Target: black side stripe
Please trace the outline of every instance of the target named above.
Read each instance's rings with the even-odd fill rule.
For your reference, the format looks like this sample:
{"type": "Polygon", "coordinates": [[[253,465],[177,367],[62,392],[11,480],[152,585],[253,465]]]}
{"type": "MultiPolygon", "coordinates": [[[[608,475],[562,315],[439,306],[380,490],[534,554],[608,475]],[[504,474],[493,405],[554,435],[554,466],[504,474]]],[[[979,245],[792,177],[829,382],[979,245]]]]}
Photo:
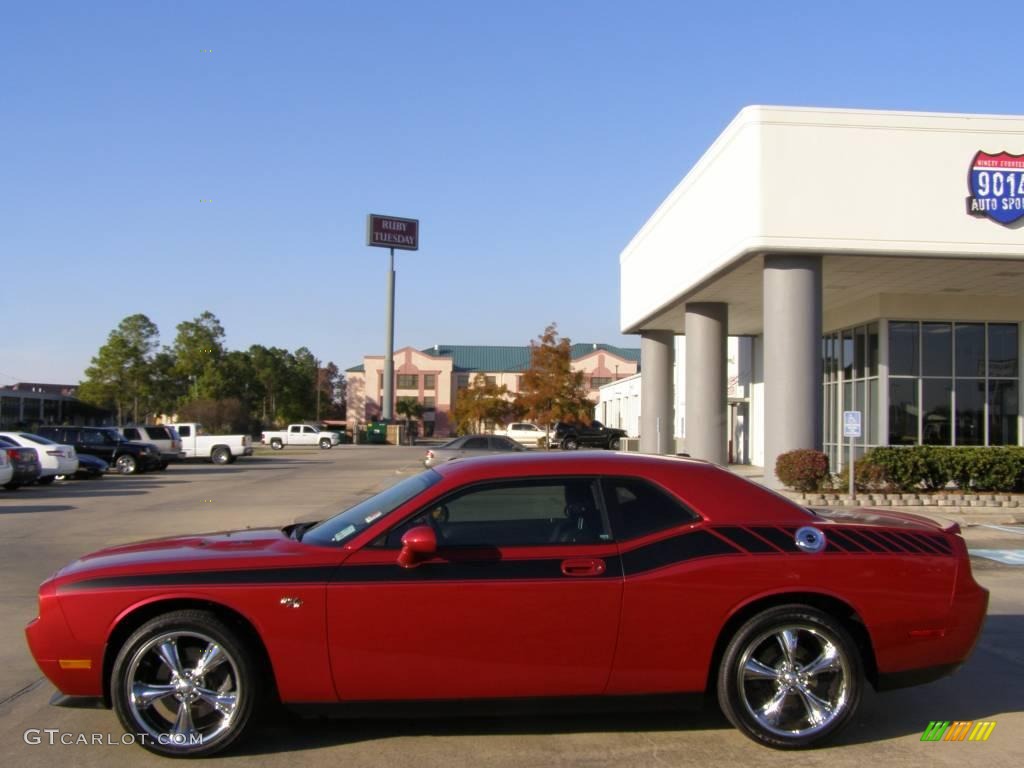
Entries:
{"type": "Polygon", "coordinates": [[[795,529],[789,532],[773,527],[755,527],[750,529],[759,536],[767,540],[776,547],[785,552],[800,552],[795,541],[795,529]]]}
{"type": "Polygon", "coordinates": [[[850,552],[857,553],[868,551],[866,547],[853,540],[852,538],[846,535],[844,531],[835,530],[829,529],[826,535],[828,540],[835,540],[850,552]]]}
{"type": "Polygon", "coordinates": [[[622,566],[624,575],[628,576],[699,558],[721,555],[737,554],[737,548],[707,531],[698,530],[692,532],[655,542],[622,554],[622,566]]]}
{"type": "Polygon", "coordinates": [[[760,537],[741,527],[733,527],[726,526],[714,528],[715,532],[724,536],[740,549],[748,552],[757,554],[764,553],[779,553],[779,550],[760,537]]]}
{"type": "Polygon", "coordinates": [[[184,571],[104,577],[83,580],[60,586],[59,592],[103,588],[202,585],[206,586],[219,585],[323,583],[329,580],[336,567],[332,566],[205,571],[184,571]]]}
{"type": "Polygon", "coordinates": [[[914,550],[909,548],[898,540],[893,538],[886,532],[882,532],[874,530],[859,530],[859,535],[880,545],[885,551],[899,553],[913,552],[914,550]]]}

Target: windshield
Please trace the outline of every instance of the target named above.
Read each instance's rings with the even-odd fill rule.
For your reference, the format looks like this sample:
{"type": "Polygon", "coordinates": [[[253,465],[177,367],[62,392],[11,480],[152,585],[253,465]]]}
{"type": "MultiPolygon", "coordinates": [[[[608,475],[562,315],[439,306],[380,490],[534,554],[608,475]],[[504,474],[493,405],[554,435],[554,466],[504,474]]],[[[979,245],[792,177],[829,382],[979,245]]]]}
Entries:
{"type": "Polygon", "coordinates": [[[341,513],[310,528],[302,537],[302,542],[328,546],[340,544],[351,538],[381,518],[389,514],[420,493],[441,480],[440,475],[432,470],[429,470],[408,478],[372,497],[361,502],[341,513]]]}

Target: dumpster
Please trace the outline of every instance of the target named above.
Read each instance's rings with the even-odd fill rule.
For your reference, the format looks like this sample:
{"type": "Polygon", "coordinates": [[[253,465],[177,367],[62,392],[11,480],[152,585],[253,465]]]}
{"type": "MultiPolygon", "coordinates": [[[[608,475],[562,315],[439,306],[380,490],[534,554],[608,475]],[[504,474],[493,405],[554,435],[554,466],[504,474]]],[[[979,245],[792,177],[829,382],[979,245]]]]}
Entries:
{"type": "Polygon", "coordinates": [[[375,421],[368,424],[366,430],[366,442],[372,444],[386,444],[388,436],[387,431],[388,423],[375,421]]]}

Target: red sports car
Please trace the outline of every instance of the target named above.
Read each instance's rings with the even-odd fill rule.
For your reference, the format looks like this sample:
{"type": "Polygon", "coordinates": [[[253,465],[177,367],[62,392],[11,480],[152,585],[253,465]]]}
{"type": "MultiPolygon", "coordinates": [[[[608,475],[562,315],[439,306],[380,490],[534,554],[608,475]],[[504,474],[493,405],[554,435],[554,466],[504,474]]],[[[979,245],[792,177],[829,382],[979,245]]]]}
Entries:
{"type": "Polygon", "coordinates": [[[396,712],[404,702],[466,703],[488,713],[512,705],[586,702],[619,707],[716,695],[725,714],[742,733],[771,747],[805,747],[834,735],[853,716],[866,680],[879,689],[930,681],[955,670],[972,651],[985,615],[988,593],[974,581],[959,529],[909,515],[867,511],[818,514],[711,464],[685,459],[615,454],[561,454],[472,459],[426,470],[319,524],[163,539],[102,550],[64,567],[39,588],[39,616],[27,626],[28,643],[41,669],[65,695],[102,697],[137,741],[155,752],[174,755],[213,754],[238,740],[260,705],[277,700],[297,710],[396,712]]]}

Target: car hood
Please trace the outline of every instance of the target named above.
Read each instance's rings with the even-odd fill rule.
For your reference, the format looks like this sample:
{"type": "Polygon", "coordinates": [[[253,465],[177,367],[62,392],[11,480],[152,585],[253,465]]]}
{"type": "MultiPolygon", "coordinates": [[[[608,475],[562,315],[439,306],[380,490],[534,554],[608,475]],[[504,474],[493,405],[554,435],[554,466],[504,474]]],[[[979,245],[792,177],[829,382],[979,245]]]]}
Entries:
{"type": "Polygon", "coordinates": [[[56,575],[61,582],[74,581],[113,574],[121,575],[193,571],[280,568],[341,562],[346,554],[342,550],[309,546],[291,539],[285,532],[290,529],[260,528],[155,539],[110,547],[86,555],[64,567],[56,575]]]}

